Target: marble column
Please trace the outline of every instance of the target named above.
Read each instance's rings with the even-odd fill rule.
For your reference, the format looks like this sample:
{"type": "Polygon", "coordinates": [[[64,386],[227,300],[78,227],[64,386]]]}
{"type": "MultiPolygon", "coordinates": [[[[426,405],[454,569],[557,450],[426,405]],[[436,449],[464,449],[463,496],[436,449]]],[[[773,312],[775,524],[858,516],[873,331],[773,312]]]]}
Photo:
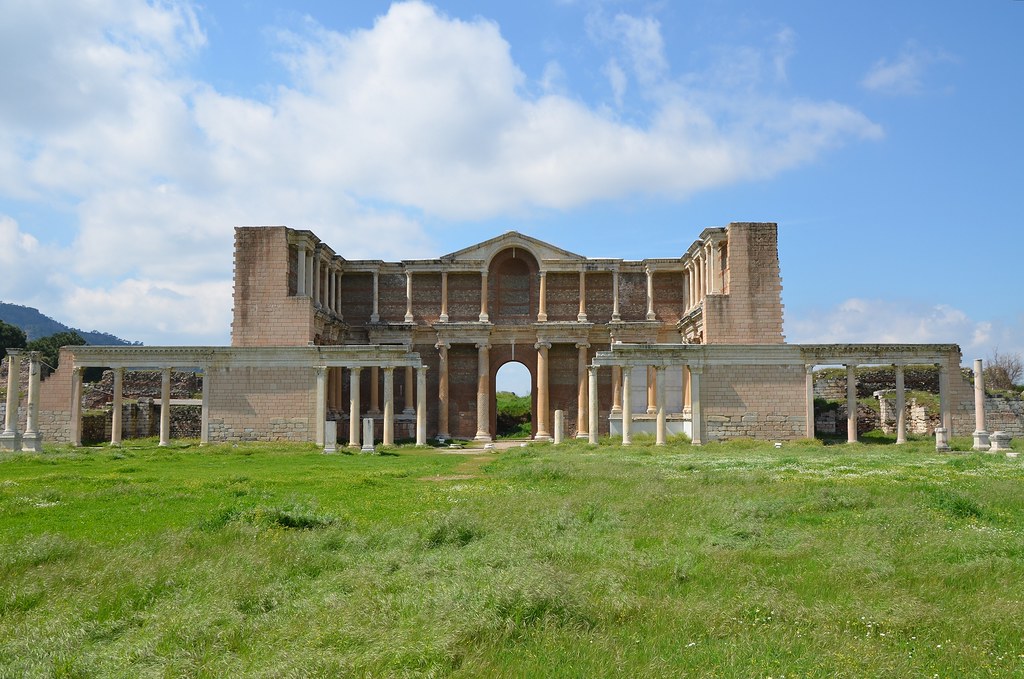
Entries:
{"type": "MultiPolygon", "coordinates": [[[[124,368],[113,368],[112,421],[111,446],[119,446],[122,442],[122,425],[123,403],[123,384],[124,368]]],[[[205,374],[203,382],[205,388],[207,380],[205,374]]]]}
{"type": "Polygon", "coordinates": [[[598,444],[599,426],[599,402],[597,366],[588,366],[589,406],[589,423],[588,442],[593,445],[598,444]]]}
{"type": "Polygon", "coordinates": [[[73,446],[81,446],[82,442],[82,393],[83,387],[82,382],[83,374],[83,370],[80,366],[75,366],[72,371],[72,391],[71,414],[71,442],[73,446]]]}
{"type": "Polygon", "coordinates": [[[613,270],[613,304],[611,320],[616,323],[621,320],[619,301],[619,270],[613,270]]]}
{"type": "Polygon", "coordinates": [[[386,446],[394,445],[394,367],[386,366],[384,369],[384,397],[383,431],[382,444],[386,446]]]}
{"type": "Polygon", "coordinates": [[[489,352],[489,344],[485,343],[476,344],[478,351],[478,374],[477,397],[477,431],[475,440],[488,442],[492,440],[489,431],[489,373],[490,369],[489,352]]]}
{"type": "Polygon", "coordinates": [[[360,443],[360,380],[362,367],[354,367],[350,369],[350,393],[349,416],[349,439],[348,443],[349,447],[359,447],[360,443]]]}
{"type": "Polygon", "coordinates": [[[321,366],[316,368],[315,377],[315,415],[316,419],[315,432],[315,443],[322,448],[325,444],[325,427],[327,407],[327,382],[328,376],[326,367],[321,366]]]}
{"type": "Polygon", "coordinates": [[[692,432],[691,441],[693,445],[703,445],[705,438],[704,425],[702,413],[701,379],[703,367],[690,365],[691,389],[691,396],[692,400],[691,407],[692,432]]]}
{"type": "Polygon", "coordinates": [[[405,403],[404,414],[411,414],[415,412],[414,387],[414,368],[411,366],[406,366],[405,370],[404,389],[404,399],[405,403]]]}
{"type": "Polygon", "coordinates": [[[848,443],[854,443],[858,442],[857,424],[856,365],[848,364],[846,368],[847,394],[847,425],[848,443]]]}
{"type": "Polygon", "coordinates": [[[647,307],[646,316],[646,320],[651,321],[656,320],[656,315],[654,309],[654,295],[653,270],[647,269],[646,274],[647,292],[646,297],[647,307]]]}
{"type": "Polygon", "coordinates": [[[538,322],[545,322],[548,320],[546,303],[547,299],[546,280],[546,272],[542,270],[539,274],[539,307],[537,319],[538,322]]]}
{"type": "Polygon", "coordinates": [[[621,423],[622,429],[622,445],[627,446],[631,444],[632,403],[631,384],[631,376],[633,368],[627,365],[622,367],[622,419],[621,423]]]}
{"type": "Polygon", "coordinates": [[[975,397],[975,414],[976,423],[975,430],[973,434],[974,441],[973,450],[980,451],[988,451],[991,447],[988,433],[986,429],[985,406],[985,393],[983,367],[983,362],[981,358],[974,361],[975,397]]]}
{"type": "Polygon", "coordinates": [[[479,322],[489,322],[488,307],[488,273],[484,270],[481,274],[481,298],[480,307],[479,322]]]}
{"type": "Polygon", "coordinates": [[[317,308],[321,308],[321,292],[322,288],[321,283],[321,260],[319,251],[314,251],[313,268],[313,296],[314,306],[317,308]]]}
{"type": "Polygon", "coordinates": [[[372,310],[370,320],[371,323],[377,323],[380,321],[379,308],[379,270],[373,270],[373,295],[372,310]]]}
{"type": "Polygon", "coordinates": [[[622,367],[615,364],[612,368],[612,402],[611,413],[621,413],[622,409],[622,367]]]}
{"type": "Polygon", "coordinates": [[[896,443],[901,444],[906,443],[906,418],[905,395],[905,377],[903,365],[895,365],[896,409],[897,436],[896,443]]]}
{"type": "Polygon", "coordinates": [[[549,342],[539,342],[534,345],[537,352],[537,424],[535,440],[547,441],[551,438],[548,426],[549,392],[548,371],[548,352],[551,345],[549,342]]]}
{"type": "Polygon", "coordinates": [[[314,269],[314,259],[312,250],[305,250],[306,267],[305,274],[305,295],[312,299],[313,293],[314,269]]]}
{"type": "Polygon", "coordinates": [[[304,244],[297,246],[297,261],[296,284],[296,296],[301,297],[306,296],[306,250],[304,244]]]}
{"type": "Polygon", "coordinates": [[[646,414],[655,414],[657,411],[657,374],[653,366],[647,366],[647,401],[646,414]]]}
{"type": "Polygon", "coordinates": [[[439,352],[438,397],[438,438],[450,439],[449,426],[449,384],[448,351],[450,344],[440,341],[436,346],[439,352]]]}
{"type": "Polygon", "coordinates": [[[578,366],[577,385],[578,389],[577,400],[578,404],[577,415],[577,438],[588,438],[589,424],[588,405],[589,401],[588,390],[589,381],[588,374],[588,361],[587,352],[590,343],[577,343],[578,355],[578,366]]]}
{"type": "Polygon", "coordinates": [[[29,379],[27,401],[26,429],[22,437],[21,449],[25,451],[40,452],[42,448],[42,438],[38,428],[40,381],[41,366],[40,361],[40,352],[31,350],[28,354],[29,360],[29,379]]]}
{"type": "Polygon", "coordinates": [[[665,445],[666,441],[666,430],[667,420],[665,402],[665,366],[658,365],[655,370],[656,374],[657,411],[656,422],[656,445],[665,445]]]}
{"type": "Polygon", "coordinates": [[[210,396],[210,372],[208,366],[203,366],[202,371],[201,406],[201,421],[200,446],[206,446],[209,442],[210,396]]]}
{"type": "Polygon", "coordinates": [[[380,414],[380,396],[379,392],[380,378],[380,368],[374,365],[371,369],[370,397],[369,412],[375,414],[380,414]]]}
{"type": "Polygon", "coordinates": [[[170,437],[170,405],[171,383],[171,368],[163,368],[161,378],[161,403],[160,422],[159,429],[160,435],[159,446],[168,446],[170,437]]]}
{"type": "Polygon", "coordinates": [[[329,263],[327,268],[328,290],[328,302],[327,307],[330,313],[334,313],[336,310],[337,284],[334,271],[332,266],[329,263]]]}
{"type": "Polygon", "coordinates": [[[448,272],[444,270],[441,274],[441,309],[438,322],[445,323],[449,322],[448,305],[448,272]]]}
{"type": "Polygon", "coordinates": [[[690,286],[689,271],[688,267],[685,267],[682,275],[683,309],[687,310],[691,307],[690,300],[691,295],[690,292],[690,286]]]}
{"type": "Polygon", "coordinates": [[[587,322],[586,305],[586,276],[584,271],[580,271],[579,276],[579,306],[577,320],[579,322],[587,322]]]}
{"type": "Polygon", "coordinates": [[[947,437],[952,437],[952,419],[949,398],[949,371],[945,365],[939,365],[940,410],[942,426],[945,428],[947,437]]]}
{"type": "Polygon", "coordinates": [[[18,409],[20,401],[20,383],[22,356],[21,349],[7,349],[8,367],[8,374],[4,428],[0,438],[0,450],[17,451],[21,450],[21,435],[18,429],[18,409]]]}
{"type": "Polygon", "coordinates": [[[404,318],[404,323],[412,323],[414,320],[413,310],[412,289],[412,271],[406,271],[406,312],[404,318]]]}
{"type": "Polygon", "coordinates": [[[805,365],[806,374],[805,379],[805,416],[806,420],[805,429],[805,437],[812,440],[815,436],[814,394],[814,365],[805,365]]]}
{"type": "Polygon", "coordinates": [[[427,401],[426,396],[426,386],[427,366],[419,366],[416,369],[417,400],[416,398],[416,446],[426,446],[426,431],[427,401]]]}
{"type": "Polygon", "coordinates": [[[717,255],[717,245],[713,243],[709,243],[707,249],[709,261],[709,293],[716,294],[720,292],[719,285],[719,261],[717,255]]]}

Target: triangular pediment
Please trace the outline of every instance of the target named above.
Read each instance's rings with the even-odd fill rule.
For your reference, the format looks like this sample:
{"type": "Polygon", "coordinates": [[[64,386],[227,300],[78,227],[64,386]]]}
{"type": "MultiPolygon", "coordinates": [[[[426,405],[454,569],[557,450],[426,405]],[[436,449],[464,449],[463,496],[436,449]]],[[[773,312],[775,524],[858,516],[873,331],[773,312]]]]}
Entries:
{"type": "Polygon", "coordinates": [[[488,261],[497,253],[511,247],[521,248],[533,254],[538,261],[551,260],[585,260],[585,257],[515,231],[510,231],[496,237],[443,256],[439,259],[446,262],[463,261],[488,261]]]}

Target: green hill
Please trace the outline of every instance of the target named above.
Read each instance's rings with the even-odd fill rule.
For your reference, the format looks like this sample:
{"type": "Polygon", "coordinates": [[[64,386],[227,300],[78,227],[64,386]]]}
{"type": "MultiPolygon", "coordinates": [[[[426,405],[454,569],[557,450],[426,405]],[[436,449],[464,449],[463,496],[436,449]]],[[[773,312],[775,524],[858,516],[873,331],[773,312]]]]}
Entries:
{"type": "Polygon", "coordinates": [[[129,345],[142,343],[128,341],[111,334],[95,330],[86,331],[71,327],[57,321],[34,308],[15,304],[0,302],[0,320],[20,328],[25,332],[29,341],[61,332],[76,331],[89,345],[129,345]]]}

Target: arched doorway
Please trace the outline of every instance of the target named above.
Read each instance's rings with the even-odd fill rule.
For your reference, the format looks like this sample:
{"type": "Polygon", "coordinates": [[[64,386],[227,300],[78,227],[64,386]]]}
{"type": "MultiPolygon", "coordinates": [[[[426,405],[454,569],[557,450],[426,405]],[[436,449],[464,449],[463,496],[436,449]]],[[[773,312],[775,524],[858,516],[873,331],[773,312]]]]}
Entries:
{"type": "Polygon", "coordinates": [[[521,362],[510,360],[499,367],[495,375],[495,405],[496,421],[495,434],[496,438],[527,439],[532,437],[533,429],[533,405],[532,401],[533,381],[529,368],[521,362]]]}

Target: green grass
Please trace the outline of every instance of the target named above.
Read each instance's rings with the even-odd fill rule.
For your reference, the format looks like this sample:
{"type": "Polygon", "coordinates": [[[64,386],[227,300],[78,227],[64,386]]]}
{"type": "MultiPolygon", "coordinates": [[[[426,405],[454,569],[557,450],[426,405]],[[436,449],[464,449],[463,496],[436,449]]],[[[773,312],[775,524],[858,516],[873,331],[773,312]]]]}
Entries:
{"type": "Polygon", "coordinates": [[[675,440],[668,446],[565,443],[457,455],[403,447],[378,456],[322,455],[314,447],[257,445],[158,448],[150,444],[0,456],[0,677],[179,676],[651,676],[1003,676],[1024,674],[1024,462],[981,454],[937,455],[927,438],[898,447],[879,434],[860,445],[789,442],[779,449],[749,439],[695,448],[675,440]]]}

